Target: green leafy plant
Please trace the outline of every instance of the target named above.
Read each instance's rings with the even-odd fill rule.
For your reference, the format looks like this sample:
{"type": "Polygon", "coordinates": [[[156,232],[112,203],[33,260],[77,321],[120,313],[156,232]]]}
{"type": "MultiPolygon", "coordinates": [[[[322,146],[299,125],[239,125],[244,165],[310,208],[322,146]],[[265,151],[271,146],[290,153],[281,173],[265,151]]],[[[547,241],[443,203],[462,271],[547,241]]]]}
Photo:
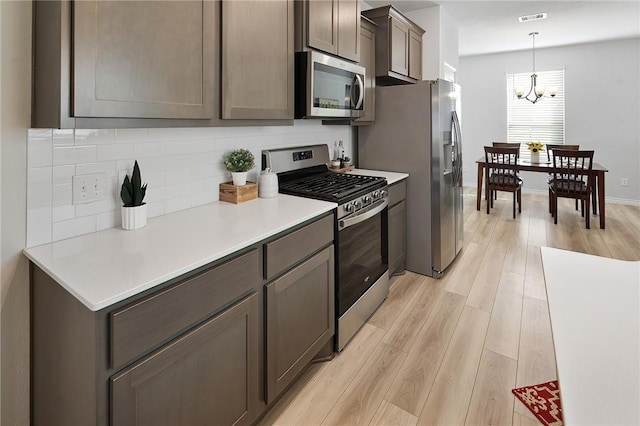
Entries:
{"type": "Polygon", "coordinates": [[[126,175],[122,186],[120,195],[125,207],[134,207],[144,205],[143,200],[146,194],[147,184],[142,185],[140,170],[136,159],[131,179],[126,175]]]}
{"type": "Polygon", "coordinates": [[[225,156],[224,161],[225,166],[228,171],[233,172],[247,172],[253,168],[255,164],[255,159],[253,154],[249,150],[243,149],[238,149],[231,152],[225,156]]]}

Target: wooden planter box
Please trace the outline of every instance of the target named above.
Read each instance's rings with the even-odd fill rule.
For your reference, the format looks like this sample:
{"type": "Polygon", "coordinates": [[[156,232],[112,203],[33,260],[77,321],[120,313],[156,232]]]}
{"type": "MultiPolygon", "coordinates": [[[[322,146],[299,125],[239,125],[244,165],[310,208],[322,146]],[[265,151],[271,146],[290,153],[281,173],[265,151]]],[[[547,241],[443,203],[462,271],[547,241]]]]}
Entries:
{"type": "Polygon", "coordinates": [[[246,185],[240,186],[233,185],[232,182],[219,183],[219,197],[220,201],[230,202],[236,204],[248,201],[257,198],[258,191],[257,190],[257,183],[248,181],[246,185]]]}

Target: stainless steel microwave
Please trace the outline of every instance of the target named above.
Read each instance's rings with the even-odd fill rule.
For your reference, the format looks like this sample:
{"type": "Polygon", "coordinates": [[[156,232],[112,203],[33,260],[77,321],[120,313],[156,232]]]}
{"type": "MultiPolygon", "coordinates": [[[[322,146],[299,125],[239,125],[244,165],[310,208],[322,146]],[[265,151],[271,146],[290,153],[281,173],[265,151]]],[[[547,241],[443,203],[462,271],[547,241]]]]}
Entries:
{"type": "Polygon", "coordinates": [[[362,116],[364,112],[364,92],[365,71],[364,67],[345,60],[314,51],[296,52],[295,114],[295,118],[357,118],[362,116]]]}

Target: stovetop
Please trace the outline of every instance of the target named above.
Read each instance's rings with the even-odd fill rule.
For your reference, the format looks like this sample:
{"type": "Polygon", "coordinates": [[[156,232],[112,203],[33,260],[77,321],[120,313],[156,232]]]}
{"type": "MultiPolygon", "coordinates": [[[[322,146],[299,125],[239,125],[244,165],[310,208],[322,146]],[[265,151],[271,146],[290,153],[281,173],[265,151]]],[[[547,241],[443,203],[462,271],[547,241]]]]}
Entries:
{"type": "Polygon", "coordinates": [[[279,186],[279,191],[286,194],[295,195],[341,203],[348,201],[363,194],[363,193],[386,186],[386,179],[383,177],[368,176],[328,172],[319,173],[291,180],[285,181],[281,180],[279,186]]]}

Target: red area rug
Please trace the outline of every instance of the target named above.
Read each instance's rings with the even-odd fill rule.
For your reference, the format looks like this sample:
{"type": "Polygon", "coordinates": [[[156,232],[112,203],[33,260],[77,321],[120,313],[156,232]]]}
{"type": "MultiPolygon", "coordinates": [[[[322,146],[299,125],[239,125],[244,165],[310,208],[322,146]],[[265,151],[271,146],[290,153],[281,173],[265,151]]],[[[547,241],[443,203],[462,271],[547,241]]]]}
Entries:
{"type": "Polygon", "coordinates": [[[513,394],[536,416],[540,422],[546,426],[562,426],[563,422],[558,381],[554,380],[549,382],[520,388],[512,389],[513,394]]]}

